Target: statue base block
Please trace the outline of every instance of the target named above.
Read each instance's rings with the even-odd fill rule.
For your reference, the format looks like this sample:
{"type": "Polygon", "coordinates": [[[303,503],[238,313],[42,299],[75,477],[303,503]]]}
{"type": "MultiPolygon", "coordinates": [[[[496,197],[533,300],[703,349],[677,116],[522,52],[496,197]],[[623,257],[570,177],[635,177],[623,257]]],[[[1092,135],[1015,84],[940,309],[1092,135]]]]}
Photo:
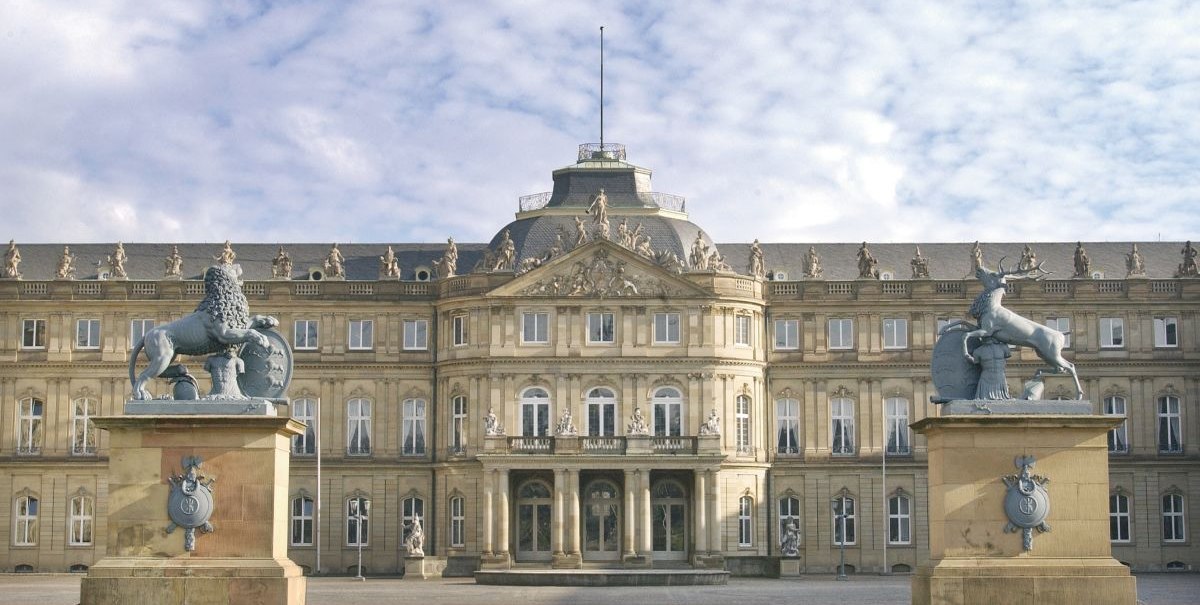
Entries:
{"type": "Polygon", "coordinates": [[[404,579],[420,579],[441,578],[447,566],[447,559],[444,557],[407,557],[404,563],[404,579]]]}
{"type": "Polygon", "coordinates": [[[207,415],[136,415],[95,418],[96,425],[110,434],[106,555],[91,567],[81,583],[81,605],[163,604],[172,605],[191,603],[303,605],[307,583],[300,568],[287,557],[289,454],[290,436],[302,433],[303,425],[287,417],[207,415]],[[175,489],[166,479],[185,473],[183,458],[199,457],[198,475],[212,479],[211,534],[195,530],[194,551],[185,549],[185,528],[172,527],[168,503],[175,489]]]}
{"type": "Polygon", "coordinates": [[[780,561],[780,577],[797,577],[801,575],[801,560],[798,558],[782,558],[780,561]]]}
{"type": "Polygon", "coordinates": [[[912,581],[913,604],[1010,603],[1039,603],[1136,604],[1136,583],[1126,567],[1112,558],[1109,537],[1107,431],[1122,420],[1115,417],[1075,414],[1048,413],[1044,414],[973,414],[925,418],[911,426],[928,440],[929,479],[930,560],[918,566],[912,581]],[[1032,473],[1050,479],[1044,486],[1049,503],[1045,520],[1050,530],[1044,534],[1032,529],[1031,550],[1024,550],[1022,531],[1004,532],[1009,520],[1004,504],[1010,490],[1002,478],[1022,472],[1013,462],[1019,456],[1033,456],[1032,473]]]}

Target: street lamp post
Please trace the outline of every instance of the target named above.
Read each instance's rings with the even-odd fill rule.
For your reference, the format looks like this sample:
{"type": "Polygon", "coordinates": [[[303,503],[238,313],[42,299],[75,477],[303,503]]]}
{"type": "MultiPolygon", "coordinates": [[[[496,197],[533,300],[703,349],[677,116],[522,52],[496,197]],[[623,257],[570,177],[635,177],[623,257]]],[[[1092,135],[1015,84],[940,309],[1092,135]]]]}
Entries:
{"type": "Polygon", "coordinates": [[[362,554],[364,533],[363,528],[364,512],[363,508],[369,507],[369,501],[364,502],[360,500],[355,513],[356,524],[357,554],[358,559],[357,564],[357,574],[356,578],[361,581],[366,581],[362,571],[362,554]]]}
{"type": "Polygon", "coordinates": [[[848,577],[845,572],[845,556],[846,530],[845,523],[846,515],[844,510],[838,510],[838,501],[834,501],[834,505],[835,520],[837,524],[836,533],[839,542],[840,560],[836,580],[841,581],[847,581],[848,577]]]}

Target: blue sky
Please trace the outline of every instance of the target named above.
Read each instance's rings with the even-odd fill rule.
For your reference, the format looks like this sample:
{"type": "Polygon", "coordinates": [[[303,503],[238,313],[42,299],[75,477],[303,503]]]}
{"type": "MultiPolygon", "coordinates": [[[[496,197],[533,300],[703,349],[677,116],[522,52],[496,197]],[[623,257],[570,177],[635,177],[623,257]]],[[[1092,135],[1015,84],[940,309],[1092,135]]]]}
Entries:
{"type": "Polygon", "coordinates": [[[43,2],[3,0],[0,11],[0,208],[6,237],[22,242],[93,241],[429,241],[487,241],[516,212],[518,196],[549,190],[551,170],[574,162],[576,144],[598,140],[598,26],[606,25],[606,141],[627,144],[630,162],[654,169],[655,190],[686,196],[691,217],[718,241],[994,241],[1198,239],[1200,228],[1200,4],[1181,2],[566,2],[43,2]]]}

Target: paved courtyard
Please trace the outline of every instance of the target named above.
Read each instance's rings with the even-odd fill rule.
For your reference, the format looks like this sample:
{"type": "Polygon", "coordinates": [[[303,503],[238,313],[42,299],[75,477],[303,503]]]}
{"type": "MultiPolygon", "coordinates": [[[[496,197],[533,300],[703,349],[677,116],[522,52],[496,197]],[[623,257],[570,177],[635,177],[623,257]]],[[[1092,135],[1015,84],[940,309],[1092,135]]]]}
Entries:
{"type": "MultiPolygon", "coordinates": [[[[830,576],[807,576],[802,578],[783,580],[744,578],[732,578],[727,586],[624,588],[579,588],[479,586],[467,578],[422,581],[376,578],[361,582],[351,578],[317,578],[309,580],[308,605],[382,605],[390,603],[420,603],[424,605],[441,605],[479,603],[519,603],[523,605],[592,605],[616,603],[622,605],[649,603],[656,605],[744,605],[821,604],[836,603],[840,605],[909,603],[909,576],[857,576],[846,582],[837,582],[830,576]]],[[[64,574],[48,575],[0,574],[0,605],[75,605],[78,601],[80,576],[64,574]]],[[[1143,574],[1138,576],[1139,602],[1148,605],[1195,605],[1200,594],[1200,574],[1143,574]]]]}

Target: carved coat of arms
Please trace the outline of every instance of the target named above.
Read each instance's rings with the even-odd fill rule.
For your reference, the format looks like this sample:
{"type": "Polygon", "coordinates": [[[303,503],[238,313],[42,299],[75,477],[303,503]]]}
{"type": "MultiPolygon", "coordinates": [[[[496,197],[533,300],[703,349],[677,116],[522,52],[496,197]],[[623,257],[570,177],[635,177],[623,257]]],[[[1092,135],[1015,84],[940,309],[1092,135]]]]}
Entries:
{"type": "Polygon", "coordinates": [[[184,471],[179,475],[168,477],[168,483],[172,486],[168,499],[168,515],[171,521],[166,530],[170,534],[178,527],[184,528],[184,549],[190,552],[195,550],[195,532],[198,528],[202,533],[210,533],[215,529],[209,521],[213,512],[214,504],[212,485],[216,480],[200,474],[199,470],[202,462],[198,456],[186,456],[181,461],[184,471]]]}
{"type": "Polygon", "coordinates": [[[1021,472],[1001,478],[1008,488],[1004,501],[1004,510],[1009,520],[1004,529],[1006,533],[1022,531],[1023,537],[1023,549],[1027,551],[1032,550],[1032,540],[1034,528],[1040,533],[1050,531],[1050,527],[1045,521],[1049,512],[1049,497],[1044,485],[1050,481],[1046,478],[1032,473],[1035,460],[1033,456],[1019,456],[1014,460],[1014,464],[1021,472]]]}

